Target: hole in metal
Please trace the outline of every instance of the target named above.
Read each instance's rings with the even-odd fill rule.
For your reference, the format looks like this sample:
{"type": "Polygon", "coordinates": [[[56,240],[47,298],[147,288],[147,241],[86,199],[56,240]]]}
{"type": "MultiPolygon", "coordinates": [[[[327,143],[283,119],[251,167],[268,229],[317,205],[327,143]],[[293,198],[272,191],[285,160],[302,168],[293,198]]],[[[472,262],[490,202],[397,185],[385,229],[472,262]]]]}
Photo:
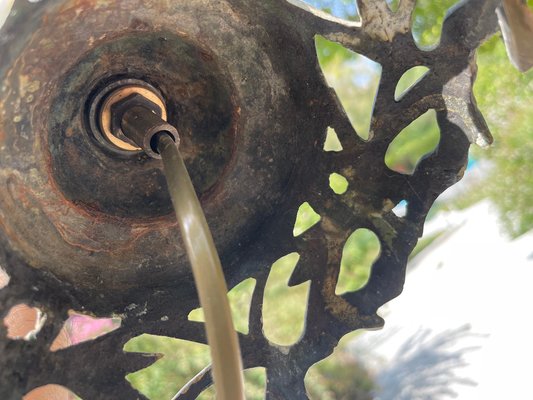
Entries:
{"type": "Polygon", "coordinates": [[[312,13],[317,14],[317,16],[346,25],[353,26],[359,26],[360,19],[359,12],[356,1],[340,0],[285,0],[289,3],[312,13]],[[310,9],[309,6],[314,7],[314,9],[310,9]]]}
{"type": "Polygon", "coordinates": [[[297,237],[302,234],[308,230],[320,221],[320,215],[315,212],[308,202],[304,202],[299,208],[296,219],[293,231],[293,236],[297,237]]]}
{"type": "Polygon", "coordinates": [[[424,66],[415,66],[406,71],[399,80],[396,87],[394,97],[396,101],[400,101],[405,95],[408,92],[424,78],[429,72],[429,68],[424,66]]]}
{"type": "Polygon", "coordinates": [[[267,339],[279,345],[291,345],[297,343],[305,329],[305,319],[307,308],[310,282],[305,282],[295,286],[289,287],[288,282],[298,262],[300,257],[298,253],[291,253],[277,260],[272,266],[265,287],[263,302],[263,312],[262,317],[264,334],[267,339]]]}
{"type": "Polygon", "coordinates": [[[405,217],[407,215],[407,211],[408,203],[406,200],[402,200],[391,210],[395,215],[401,218],[405,217]]]}
{"type": "MultiPolygon", "coordinates": [[[[249,278],[234,286],[228,293],[228,299],[230,304],[235,330],[244,334],[249,334],[249,317],[252,297],[256,283],[255,278],[249,278]]],[[[203,310],[201,307],[191,311],[188,316],[188,320],[198,322],[205,322],[203,310]]]]}
{"type": "Polygon", "coordinates": [[[364,228],[361,228],[352,233],[345,243],[343,250],[339,275],[335,291],[337,295],[355,291],[363,287],[367,282],[370,276],[372,266],[379,256],[381,246],[379,240],[374,232],[364,228]]]}
{"type": "Polygon", "coordinates": [[[389,8],[392,12],[396,12],[397,11],[400,4],[400,0],[386,0],[387,4],[389,8]]]}
{"type": "Polygon", "coordinates": [[[305,379],[305,385],[307,393],[310,399],[315,400],[330,400],[337,399],[370,400],[374,398],[378,385],[370,371],[366,369],[364,364],[360,362],[360,358],[355,355],[350,344],[354,339],[355,333],[349,333],[342,338],[332,354],[328,357],[313,365],[306,374],[305,379]]]}
{"type": "Polygon", "coordinates": [[[188,382],[211,362],[209,349],[207,345],[189,341],[156,335],[143,334],[128,341],[124,347],[124,351],[129,352],[156,354],[161,354],[162,358],[150,366],[146,368],[127,375],[126,378],[133,387],[149,399],[170,399],[188,382]]]}
{"type": "Polygon", "coordinates": [[[382,68],[380,64],[375,62],[336,43],[317,35],[315,39],[315,44],[320,66],[328,84],[333,87],[354,129],[361,138],[367,140],[370,136],[370,125],[380,80],[382,68]]]}
{"type": "MultiPolygon", "coordinates": [[[[261,400],[265,399],[266,391],[266,370],[264,367],[248,368],[244,370],[245,392],[245,398],[248,400],[261,400]]],[[[214,387],[212,385],[204,390],[196,400],[212,400],[216,398],[214,387]]]]}
{"type": "Polygon", "coordinates": [[[440,130],[437,122],[435,110],[430,110],[412,122],[398,134],[390,144],[385,155],[385,163],[389,169],[404,174],[413,174],[417,165],[422,159],[432,153],[437,148],[440,138],[440,130]]]}
{"type": "Polygon", "coordinates": [[[340,195],[344,194],[347,190],[349,185],[348,180],[343,176],[337,173],[332,173],[329,177],[329,185],[333,192],[339,195],[340,195]]]}
{"type": "Polygon", "coordinates": [[[323,148],[324,151],[329,152],[339,152],[343,150],[343,148],[337,134],[333,128],[329,127],[328,126],[326,137],[323,148]]]}
{"type": "Polygon", "coordinates": [[[444,0],[440,1],[424,0],[418,0],[414,9],[412,19],[412,32],[414,40],[420,49],[427,50],[431,50],[439,45],[444,19],[449,9],[460,1],[456,0],[444,0]]]}

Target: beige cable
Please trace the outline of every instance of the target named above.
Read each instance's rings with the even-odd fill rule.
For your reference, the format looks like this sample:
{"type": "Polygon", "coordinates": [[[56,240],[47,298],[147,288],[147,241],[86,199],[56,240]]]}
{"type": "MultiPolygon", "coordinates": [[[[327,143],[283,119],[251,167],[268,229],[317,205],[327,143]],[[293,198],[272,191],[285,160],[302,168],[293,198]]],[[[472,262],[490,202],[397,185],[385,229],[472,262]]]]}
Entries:
{"type": "Polygon", "coordinates": [[[227,289],[220,261],[202,209],[180,153],[175,143],[169,135],[163,134],[159,136],[158,150],[162,157],[168,187],[176,213],[186,250],[189,257],[201,305],[204,312],[207,337],[211,352],[213,376],[217,400],[245,400],[241,357],[237,334],[234,328],[227,293],[227,289]]]}

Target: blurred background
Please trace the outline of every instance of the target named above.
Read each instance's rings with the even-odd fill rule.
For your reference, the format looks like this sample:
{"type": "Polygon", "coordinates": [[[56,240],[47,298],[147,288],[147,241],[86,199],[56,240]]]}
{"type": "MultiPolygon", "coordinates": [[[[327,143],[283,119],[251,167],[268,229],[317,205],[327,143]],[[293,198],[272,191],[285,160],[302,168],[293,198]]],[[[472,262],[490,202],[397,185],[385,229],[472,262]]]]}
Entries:
{"type": "MultiPolygon", "coordinates": [[[[306,377],[306,386],[311,399],[472,399],[533,399],[533,389],[529,384],[530,361],[533,357],[533,347],[529,338],[533,273],[533,72],[520,74],[508,61],[501,35],[497,34],[477,51],[479,71],[475,87],[476,100],[494,135],[495,143],[490,149],[472,147],[467,171],[462,181],[441,195],[428,216],[424,234],[411,256],[404,293],[379,310],[387,323],[382,331],[352,333],[344,337],[332,355],[311,368],[306,377]]],[[[335,90],[358,134],[368,139],[370,120],[381,71],[381,65],[317,35],[316,50],[325,79],[335,90]]],[[[152,366],[127,376],[130,383],[151,400],[170,399],[182,386],[209,363],[209,349],[205,345],[164,337],[143,334],[127,343],[125,351],[163,354],[162,358],[152,366]]],[[[292,253],[273,264],[265,292],[263,318],[265,335],[273,343],[288,345],[297,342],[304,329],[308,283],[289,288],[287,282],[298,261],[298,254],[292,253]]],[[[401,132],[390,146],[385,161],[390,169],[406,174],[412,173],[420,159],[437,148],[440,136],[435,112],[430,110],[401,132]]],[[[373,262],[379,254],[379,242],[372,232],[359,228],[345,244],[337,293],[357,290],[365,284],[373,262]]],[[[413,19],[413,36],[422,49],[437,45],[446,11],[457,2],[449,0],[418,0],[413,19]]],[[[119,326],[120,321],[109,319],[93,321],[73,312],[65,327],[64,337],[56,342],[56,349],[95,337],[119,326]]],[[[236,330],[247,334],[250,302],[255,282],[249,278],[233,288],[229,293],[236,330]]],[[[310,4],[343,19],[358,20],[357,8],[353,0],[308,0],[310,4]]],[[[264,368],[245,370],[247,399],[264,399],[265,378],[264,368]]],[[[397,87],[397,100],[429,71],[424,67],[415,67],[404,74],[397,87]]],[[[302,232],[319,221],[319,217],[308,203],[299,209],[294,234],[302,232]]],[[[341,151],[342,147],[334,131],[329,129],[324,147],[325,151],[341,151]]],[[[334,174],[329,178],[332,189],[339,194],[347,190],[347,181],[340,175],[334,174]]],[[[190,313],[189,320],[203,321],[200,308],[190,313]]],[[[214,399],[213,390],[207,389],[200,399],[214,399]]],[[[399,216],[405,211],[401,204],[394,210],[399,216]]],[[[394,10],[399,0],[390,0],[389,5],[394,10]]]]}

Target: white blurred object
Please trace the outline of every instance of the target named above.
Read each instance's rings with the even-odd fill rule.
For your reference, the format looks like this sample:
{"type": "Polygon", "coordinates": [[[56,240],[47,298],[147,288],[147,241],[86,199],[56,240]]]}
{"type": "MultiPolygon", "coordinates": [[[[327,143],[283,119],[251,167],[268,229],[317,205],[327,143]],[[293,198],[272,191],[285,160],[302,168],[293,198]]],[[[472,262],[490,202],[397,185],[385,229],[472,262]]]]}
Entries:
{"type": "Polygon", "coordinates": [[[533,66],[533,13],[523,0],[502,0],[502,6],[497,8],[497,14],[507,51],[509,58],[519,71],[526,72],[533,66]]]}
{"type": "Polygon", "coordinates": [[[14,0],[0,0],[0,28],[2,27],[9,14],[14,3],[14,0]]]}
{"type": "Polygon", "coordinates": [[[417,255],[410,263],[403,293],[380,309],[380,315],[385,317],[386,323],[383,331],[369,332],[359,336],[352,344],[354,353],[375,375],[380,388],[374,399],[387,400],[450,400],[456,398],[463,400],[533,400],[533,388],[530,382],[533,347],[531,343],[531,314],[533,270],[533,229],[513,240],[500,230],[498,212],[487,199],[467,209],[438,214],[426,224],[425,232],[436,232],[447,226],[450,230],[417,255]]]}

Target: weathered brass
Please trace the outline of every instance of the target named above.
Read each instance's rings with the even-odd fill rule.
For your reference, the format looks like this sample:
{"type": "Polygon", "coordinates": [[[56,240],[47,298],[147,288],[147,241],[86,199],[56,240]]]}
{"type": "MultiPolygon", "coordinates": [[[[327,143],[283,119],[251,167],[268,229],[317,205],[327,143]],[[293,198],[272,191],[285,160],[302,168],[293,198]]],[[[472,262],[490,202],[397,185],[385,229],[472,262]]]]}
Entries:
{"type": "Polygon", "coordinates": [[[111,126],[111,109],[116,103],[133,94],[138,94],[146,98],[150,101],[158,105],[162,111],[162,115],[161,118],[166,121],[167,119],[166,107],[162,99],[154,93],[144,87],[136,86],[126,86],[116,90],[112,93],[104,100],[100,114],[100,125],[106,138],[115,146],[122,150],[131,151],[140,151],[141,148],[126,142],[112,133],[111,126]]]}

